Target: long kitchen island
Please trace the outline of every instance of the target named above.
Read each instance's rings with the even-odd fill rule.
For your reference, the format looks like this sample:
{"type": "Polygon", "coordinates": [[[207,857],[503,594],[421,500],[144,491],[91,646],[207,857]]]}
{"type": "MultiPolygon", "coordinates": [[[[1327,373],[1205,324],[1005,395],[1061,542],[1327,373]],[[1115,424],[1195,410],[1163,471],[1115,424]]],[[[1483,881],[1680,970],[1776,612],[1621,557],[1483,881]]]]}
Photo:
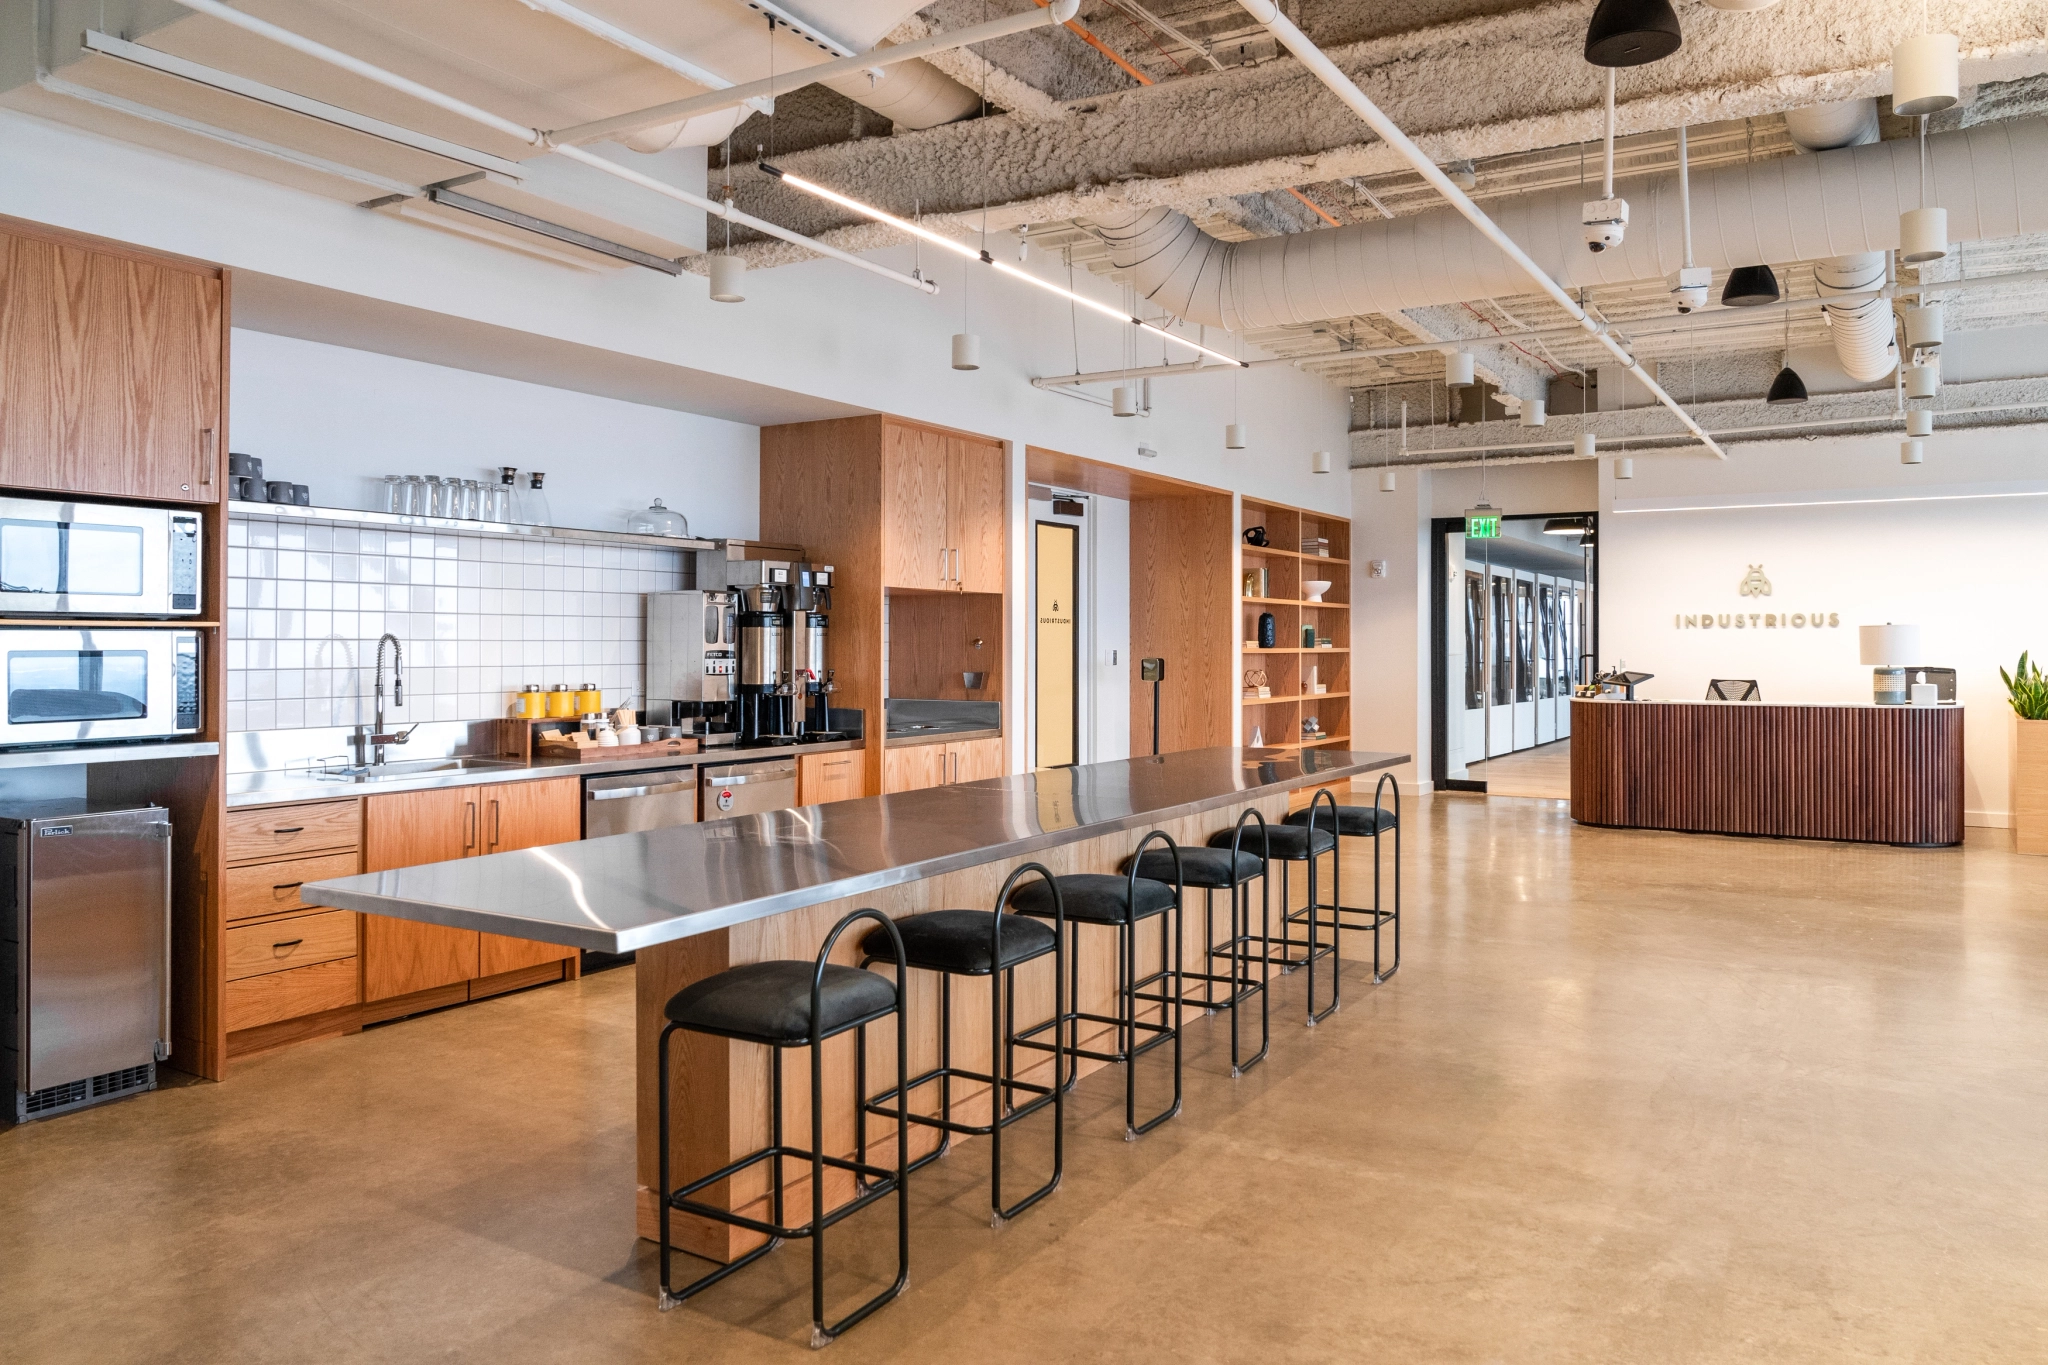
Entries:
{"type": "MultiPolygon", "coordinates": [[[[1043,861],[1055,874],[1115,871],[1145,831],[1158,827],[1185,844],[1200,845],[1250,805],[1278,821],[1296,789],[1333,784],[1408,761],[1401,754],[1213,748],[1028,774],[535,848],[309,883],[300,896],[313,904],[613,952],[637,950],[638,1228],[654,1235],[656,1168],[655,1047],[666,999],[688,984],[737,965],[764,960],[813,958],[832,924],[850,909],[872,905],[894,918],[944,908],[989,908],[1006,874],[1023,860],[1043,861]]],[[[678,1171],[707,1171],[765,1144],[769,1066],[764,1050],[688,1033],[679,1037],[671,1061],[682,1101],[672,1138],[678,1171]]],[[[827,1041],[829,1077],[827,1141],[836,1151],[854,1149],[852,1037],[827,1041]]],[[[1109,929],[1080,927],[1080,1004],[1096,1012],[1111,1012],[1115,976],[1109,929]]],[[[967,1022],[987,1017],[984,982],[955,982],[955,1065],[986,1068],[987,1038],[967,1022]]],[[[937,984],[919,972],[907,992],[912,1069],[920,1072],[937,1057],[937,984]]],[[[742,1231],[682,1217],[674,1234],[678,1246],[719,1260],[740,1254],[756,1240],[742,1231]]],[[[1019,972],[1016,1016],[1023,1022],[1051,1014],[1050,958],[1019,972]]],[[[784,1102],[791,1132],[810,1121],[805,1066],[790,1065],[784,1102]]],[[[894,1039],[870,1029],[870,1085],[879,1089],[893,1069],[894,1039]]],[[[766,1200],[766,1171],[760,1167],[732,1181],[735,1207],[766,1200]]],[[[1201,960],[1202,915],[1188,914],[1182,947],[1190,964],[1201,960]]],[[[955,1115],[971,1122],[988,1097],[955,1091],[955,1115]]],[[[870,1152],[892,1157],[893,1127],[870,1133],[870,1152]]],[[[936,1143],[935,1130],[913,1129],[914,1156],[936,1143]]],[[[847,936],[836,959],[855,964],[857,935],[847,936]]]]}

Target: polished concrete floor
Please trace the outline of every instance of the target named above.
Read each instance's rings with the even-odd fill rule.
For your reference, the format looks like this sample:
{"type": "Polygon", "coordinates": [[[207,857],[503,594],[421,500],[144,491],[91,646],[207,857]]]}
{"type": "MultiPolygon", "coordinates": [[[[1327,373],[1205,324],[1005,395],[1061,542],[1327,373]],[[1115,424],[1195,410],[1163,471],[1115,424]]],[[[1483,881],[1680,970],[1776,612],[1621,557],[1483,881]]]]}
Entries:
{"type": "MultiPolygon", "coordinates": [[[[1959,851],[1927,852],[1576,829],[1553,801],[1445,797],[1411,803],[1406,965],[1383,987],[1350,974],[1341,1012],[1315,1031],[1300,1025],[1300,974],[1278,987],[1272,1060],[1235,1082],[1219,1059],[1220,1020],[1192,1026],[1185,1115],[1136,1144],[1122,1141],[1119,1074],[1091,1076],[1072,1114],[1064,1188],[1001,1232],[986,1226],[985,1143],[968,1143],[914,1185],[915,1260],[908,1294],[829,1349],[841,1361],[2048,1361],[2048,858],[2020,859],[1991,831],[1959,851]]],[[[25,1362],[795,1361],[806,1357],[806,1249],[792,1246],[673,1313],[655,1311],[651,1249],[631,1238],[630,972],[620,971],[262,1058],[222,1085],[193,1085],[0,1134],[0,1359],[25,1362]]],[[[891,1221],[885,1208],[843,1225],[830,1288],[846,1302],[884,1273],[891,1221]]]]}
{"type": "Polygon", "coordinates": [[[1467,775],[1471,780],[1487,782],[1487,795],[1544,798],[1566,800],[1570,798],[1570,739],[1566,738],[1519,752],[1469,765],[1467,775]]]}

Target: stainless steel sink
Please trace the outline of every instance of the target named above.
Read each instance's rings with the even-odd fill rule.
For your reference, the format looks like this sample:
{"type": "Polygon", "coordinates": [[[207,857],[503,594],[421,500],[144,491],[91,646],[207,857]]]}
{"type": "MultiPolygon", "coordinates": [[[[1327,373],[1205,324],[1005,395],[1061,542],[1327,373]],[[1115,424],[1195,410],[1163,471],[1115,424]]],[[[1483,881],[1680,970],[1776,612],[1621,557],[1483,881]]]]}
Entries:
{"type": "Polygon", "coordinates": [[[325,779],[341,781],[370,782],[427,776],[449,775],[473,771],[520,768],[526,765],[514,759],[467,757],[444,758],[389,762],[375,765],[350,765],[326,769],[319,775],[325,779]]]}

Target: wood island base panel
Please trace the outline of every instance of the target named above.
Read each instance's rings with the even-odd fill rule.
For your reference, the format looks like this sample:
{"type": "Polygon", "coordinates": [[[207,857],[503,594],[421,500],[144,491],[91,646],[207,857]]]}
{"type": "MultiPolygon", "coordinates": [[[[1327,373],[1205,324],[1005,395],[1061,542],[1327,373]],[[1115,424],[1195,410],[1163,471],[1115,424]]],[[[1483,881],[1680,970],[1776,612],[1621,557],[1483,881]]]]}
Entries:
{"type": "Polygon", "coordinates": [[[1964,712],[1957,706],[1798,705],[1574,700],[1572,706],[1571,811],[1574,821],[1599,826],[1943,847],[1962,843],[1964,832],[1964,712]]]}

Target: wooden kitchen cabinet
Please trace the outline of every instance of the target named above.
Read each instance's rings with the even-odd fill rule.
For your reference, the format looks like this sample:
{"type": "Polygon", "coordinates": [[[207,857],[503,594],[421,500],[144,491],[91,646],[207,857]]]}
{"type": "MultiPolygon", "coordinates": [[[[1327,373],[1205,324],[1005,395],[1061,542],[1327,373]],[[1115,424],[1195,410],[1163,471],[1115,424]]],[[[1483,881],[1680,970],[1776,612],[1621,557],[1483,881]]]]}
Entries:
{"type": "Polygon", "coordinates": [[[799,805],[811,805],[862,797],[868,794],[865,779],[865,756],[861,751],[799,755],[799,805]]]}
{"type": "MultiPolygon", "coordinates": [[[[483,853],[505,852],[544,845],[577,841],[581,836],[581,779],[567,778],[503,783],[475,789],[482,793],[483,853]]],[[[487,932],[478,934],[478,976],[484,977],[579,956],[577,948],[487,932]]]]}
{"type": "Polygon", "coordinates": [[[27,224],[0,221],[0,400],[0,483],[13,487],[194,503],[219,500],[227,280],[222,270],[107,244],[105,249],[27,224]]]}
{"type": "Polygon", "coordinates": [[[953,766],[952,781],[967,782],[1002,776],[1005,772],[1004,741],[1000,738],[983,739],[950,743],[946,746],[953,766]]]}
{"type": "Polygon", "coordinates": [[[1001,444],[959,436],[947,437],[947,535],[953,579],[949,586],[963,592],[996,594],[1004,591],[1005,500],[1004,451],[1001,444]]]}
{"type": "MultiPolygon", "coordinates": [[[[472,787],[375,795],[366,799],[364,815],[364,871],[373,872],[469,857],[477,848],[480,813],[478,795],[486,788],[472,787]]],[[[372,1001],[463,982],[478,976],[478,932],[420,923],[367,913],[363,916],[363,1000],[372,1001]]]]}
{"type": "Polygon", "coordinates": [[[948,779],[950,768],[947,745],[940,742],[907,746],[893,746],[885,749],[883,766],[885,794],[914,791],[943,785],[948,779]]]}

